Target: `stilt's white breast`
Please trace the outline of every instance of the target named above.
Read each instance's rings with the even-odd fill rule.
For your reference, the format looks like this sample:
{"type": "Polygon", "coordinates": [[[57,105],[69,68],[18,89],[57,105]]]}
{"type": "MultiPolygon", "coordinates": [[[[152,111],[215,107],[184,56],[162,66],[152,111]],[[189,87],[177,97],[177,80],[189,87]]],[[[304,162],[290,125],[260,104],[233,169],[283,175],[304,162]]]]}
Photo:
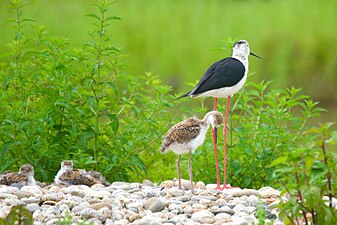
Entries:
{"type": "Polygon", "coordinates": [[[203,144],[205,140],[206,131],[208,130],[209,125],[201,128],[199,135],[190,141],[186,143],[182,143],[174,142],[167,148],[170,149],[175,153],[179,155],[188,153],[190,151],[194,152],[196,148],[203,144]]]}

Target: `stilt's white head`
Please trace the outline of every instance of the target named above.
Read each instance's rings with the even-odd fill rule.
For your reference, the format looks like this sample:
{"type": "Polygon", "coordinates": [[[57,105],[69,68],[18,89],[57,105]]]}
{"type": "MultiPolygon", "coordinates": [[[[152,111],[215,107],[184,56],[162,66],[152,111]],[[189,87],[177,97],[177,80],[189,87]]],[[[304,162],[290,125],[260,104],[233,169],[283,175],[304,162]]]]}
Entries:
{"type": "Polygon", "coordinates": [[[65,172],[67,172],[73,170],[73,162],[70,160],[65,160],[63,161],[62,161],[61,165],[61,169],[65,172]]]}
{"type": "Polygon", "coordinates": [[[233,52],[232,57],[235,58],[239,59],[241,62],[241,60],[246,61],[248,60],[248,56],[251,55],[252,55],[258,58],[262,58],[257,55],[251,52],[250,53],[250,48],[248,42],[245,40],[240,40],[234,44],[233,47],[233,52]]]}
{"type": "Polygon", "coordinates": [[[21,166],[19,170],[19,173],[25,175],[27,179],[27,183],[24,184],[27,185],[36,185],[36,182],[34,176],[34,167],[30,164],[25,164],[21,166]]]}
{"type": "Polygon", "coordinates": [[[25,164],[21,166],[19,170],[19,174],[20,173],[28,177],[29,176],[34,176],[34,167],[30,164],[25,164]]]}
{"type": "Polygon", "coordinates": [[[217,128],[222,125],[224,118],[223,120],[223,116],[222,113],[221,113],[217,111],[211,111],[209,112],[205,115],[204,120],[205,121],[210,124],[213,128],[217,128]]]}

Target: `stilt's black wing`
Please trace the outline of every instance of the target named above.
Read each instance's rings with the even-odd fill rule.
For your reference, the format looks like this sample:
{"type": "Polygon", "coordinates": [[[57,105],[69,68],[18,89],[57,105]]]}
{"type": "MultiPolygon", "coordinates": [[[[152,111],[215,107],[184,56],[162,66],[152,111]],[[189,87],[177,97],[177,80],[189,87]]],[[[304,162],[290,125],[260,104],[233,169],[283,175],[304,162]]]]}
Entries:
{"type": "Polygon", "coordinates": [[[188,93],[189,96],[193,95],[197,95],[211,90],[227,87],[231,87],[240,82],[240,80],[244,77],[245,69],[244,65],[238,60],[234,58],[230,57],[229,58],[225,58],[218,61],[213,64],[205,73],[194,89],[188,93]]]}

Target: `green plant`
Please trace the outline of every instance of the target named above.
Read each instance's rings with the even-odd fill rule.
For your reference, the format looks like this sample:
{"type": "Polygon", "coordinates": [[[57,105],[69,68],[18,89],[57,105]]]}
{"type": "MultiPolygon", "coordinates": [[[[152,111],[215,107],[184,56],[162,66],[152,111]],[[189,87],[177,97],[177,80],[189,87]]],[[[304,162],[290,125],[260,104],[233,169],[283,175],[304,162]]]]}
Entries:
{"type": "MultiPolygon", "coordinates": [[[[57,225],[71,225],[72,223],[72,218],[70,212],[67,212],[63,218],[61,218],[57,221],[57,225]]],[[[94,222],[90,222],[83,220],[85,221],[79,222],[78,222],[75,224],[82,225],[92,225],[93,223],[94,222]]]]}
{"type": "Polygon", "coordinates": [[[24,3],[20,0],[12,0],[12,5],[17,17],[14,22],[15,39],[8,45],[9,49],[8,54],[3,56],[0,66],[0,76],[2,93],[0,97],[1,108],[0,117],[1,171],[8,169],[17,169],[21,164],[29,162],[35,166],[37,180],[51,181],[60,166],[60,162],[65,159],[73,158],[76,167],[99,170],[110,180],[138,180],[148,172],[144,162],[157,148],[157,142],[160,142],[166,126],[174,116],[171,109],[173,97],[169,94],[171,88],[161,83],[158,78],[150,73],[139,75],[124,73],[123,69],[126,65],[120,50],[111,44],[111,36],[108,31],[111,22],[120,18],[109,15],[113,2],[102,0],[93,5],[98,12],[87,15],[94,20],[93,28],[89,33],[90,40],[80,49],[69,46],[67,40],[61,37],[50,36],[44,28],[40,26],[31,27],[32,19],[23,19],[23,9],[24,3]],[[29,28],[35,32],[32,36],[24,31],[29,28]]]}
{"type": "Polygon", "coordinates": [[[31,225],[33,224],[33,220],[32,215],[23,205],[19,205],[11,208],[10,212],[5,219],[0,219],[0,223],[4,225],[31,225]]]}
{"type": "Polygon", "coordinates": [[[283,189],[281,202],[278,206],[280,213],[280,217],[289,221],[293,224],[337,224],[337,209],[332,205],[333,199],[337,197],[336,192],[337,188],[335,175],[337,171],[337,156],[334,152],[326,150],[329,144],[336,145],[337,139],[337,132],[328,130],[332,124],[328,123],[316,128],[307,129],[301,138],[307,141],[301,145],[287,150],[270,165],[275,167],[274,176],[282,183],[283,189]]]}

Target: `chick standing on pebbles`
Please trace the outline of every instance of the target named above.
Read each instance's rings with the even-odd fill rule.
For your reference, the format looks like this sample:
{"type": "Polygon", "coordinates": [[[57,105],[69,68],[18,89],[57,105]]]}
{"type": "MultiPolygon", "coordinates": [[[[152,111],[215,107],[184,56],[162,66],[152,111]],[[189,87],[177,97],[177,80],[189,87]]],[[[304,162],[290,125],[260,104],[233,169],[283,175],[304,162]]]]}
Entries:
{"type": "Polygon", "coordinates": [[[73,162],[70,160],[63,160],[61,164],[61,168],[58,172],[54,180],[56,184],[61,185],[59,184],[68,185],[84,185],[91,186],[95,184],[102,184],[106,186],[110,185],[105,179],[100,172],[92,171],[88,171],[80,169],[73,169],[73,162]]]}
{"type": "Polygon", "coordinates": [[[8,171],[8,172],[5,173],[0,175],[0,184],[5,185],[9,185],[28,186],[32,186],[36,185],[36,182],[34,176],[34,167],[30,164],[25,164],[23,165],[22,165],[17,173],[8,171]]]}
{"type": "Polygon", "coordinates": [[[181,181],[180,162],[181,154],[189,153],[188,167],[189,171],[191,190],[193,193],[193,178],[191,160],[192,162],[192,154],[196,148],[204,143],[206,133],[210,125],[214,128],[218,128],[223,122],[223,116],[220,112],[212,111],[208,112],[202,120],[190,118],[177,124],[170,128],[166,135],[165,134],[164,140],[160,148],[161,153],[165,153],[171,149],[174,153],[178,154],[177,167],[179,185],[179,189],[181,189],[181,181]]]}

